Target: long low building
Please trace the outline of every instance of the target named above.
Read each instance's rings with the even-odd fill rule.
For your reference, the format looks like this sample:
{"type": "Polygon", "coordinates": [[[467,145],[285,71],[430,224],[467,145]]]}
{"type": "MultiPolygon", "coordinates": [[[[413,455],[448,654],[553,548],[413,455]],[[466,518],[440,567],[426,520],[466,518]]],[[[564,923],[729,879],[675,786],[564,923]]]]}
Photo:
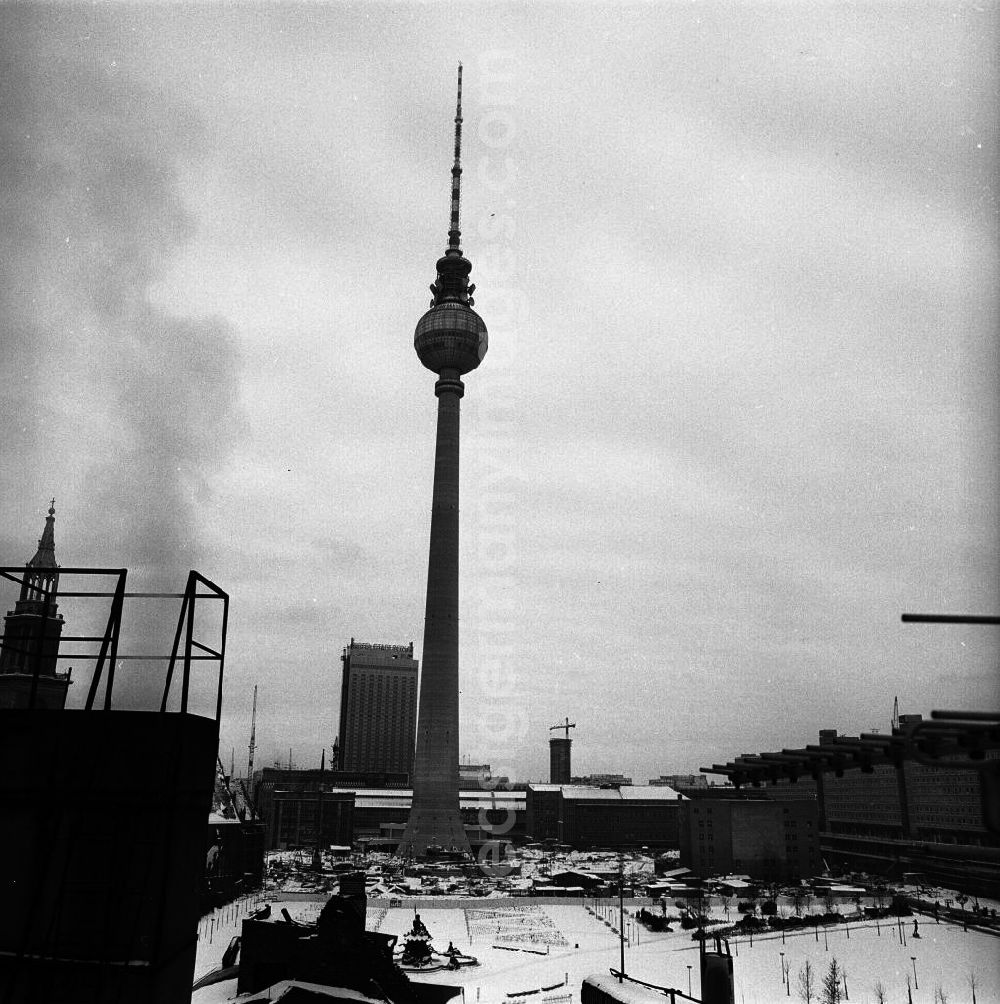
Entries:
{"type": "MultiPolygon", "coordinates": [[[[408,819],[412,798],[412,788],[347,789],[323,786],[322,808],[317,790],[311,785],[308,789],[275,788],[266,803],[267,849],[289,849],[314,846],[316,839],[315,819],[322,812],[323,842],[346,843],[359,841],[380,842],[388,847],[408,819]]],[[[525,837],[526,793],[522,791],[475,789],[460,792],[460,805],[463,822],[474,844],[494,839],[521,842],[525,837]]]]}
{"type": "Polygon", "coordinates": [[[527,789],[526,810],[527,835],[535,841],[555,840],[578,849],[631,847],[674,848],[678,846],[678,810],[682,795],[667,786],[600,786],[529,784],[527,789]]]}

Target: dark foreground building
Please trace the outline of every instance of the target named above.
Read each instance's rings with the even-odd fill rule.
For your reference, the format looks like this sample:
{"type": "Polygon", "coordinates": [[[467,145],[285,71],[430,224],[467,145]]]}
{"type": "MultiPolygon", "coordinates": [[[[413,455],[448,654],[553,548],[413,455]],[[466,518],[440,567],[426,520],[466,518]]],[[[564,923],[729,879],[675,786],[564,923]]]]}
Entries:
{"type": "Polygon", "coordinates": [[[412,982],[392,959],[397,936],[366,931],[365,874],[356,874],[341,879],[341,894],[331,898],[324,907],[315,925],[252,919],[243,921],[237,987],[238,994],[254,994],[287,981],[290,986],[286,999],[305,1002],[330,999],[322,988],[335,987],[351,992],[341,995],[356,1002],[359,998],[390,1004],[443,1004],[460,993],[462,987],[412,982]]]}
{"type": "Polygon", "coordinates": [[[715,937],[714,945],[700,942],[697,983],[690,987],[697,996],[688,996],[682,988],[657,988],[624,975],[620,979],[614,970],[610,973],[599,973],[586,978],[581,988],[581,1004],[660,1004],[665,1000],[693,1000],[705,1004],[735,1004],[734,960],[727,942],[715,937]]]}
{"type": "Polygon", "coordinates": [[[195,957],[200,885],[205,866],[205,823],[211,804],[218,725],[212,720],[184,714],[74,710],[58,713],[8,709],[0,712],[0,802],[0,886],[4,891],[4,907],[0,914],[0,1001],[47,1004],[119,1001],[135,1004],[173,1004],[190,994],[195,957]]]}
{"type": "MultiPolygon", "coordinates": [[[[173,692],[169,680],[153,704],[165,709],[172,694],[182,693],[178,712],[114,710],[110,661],[101,656],[83,709],[55,710],[36,707],[0,709],[0,883],[4,903],[0,915],[0,1000],[7,1004],[171,1004],[189,999],[194,969],[200,896],[206,865],[206,821],[212,808],[219,719],[190,713],[187,704],[191,663],[182,656],[174,663],[173,692]]],[[[101,652],[116,653],[126,571],[60,569],[62,578],[83,573],[116,577],[111,616],[101,652]]],[[[228,604],[228,597],[207,580],[191,572],[180,621],[198,596],[228,604]]],[[[221,701],[222,641],[200,649],[218,656],[219,680],[216,709],[221,701]]],[[[82,591],[101,595],[90,580],[82,591]]],[[[31,669],[41,673],[41,657],[31,669]]],[[[85,639],[64,637],[80,645],[85,639]]]]}

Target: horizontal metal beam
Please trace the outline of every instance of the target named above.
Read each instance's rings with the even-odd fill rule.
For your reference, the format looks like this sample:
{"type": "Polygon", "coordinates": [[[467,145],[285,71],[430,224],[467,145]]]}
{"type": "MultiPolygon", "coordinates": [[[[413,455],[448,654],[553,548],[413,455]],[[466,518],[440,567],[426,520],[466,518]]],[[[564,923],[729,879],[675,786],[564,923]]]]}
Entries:
{"type": "Polygon", "coordinates": [[[1000,625],[1000,616],[984,615],[918,614],[908,614],[904,613],[901,618],[904,623],[930,623],[955,624],[1000,625]]]}
{"type": "Polygon", "coordinates": [[[931,711],[931,720],[952,721],[959,721],[980,722],[984,721],[1000,723],[1000,711],[995,712],[979,711],[953,711],[944,710],[940,711],[931,711]]]}

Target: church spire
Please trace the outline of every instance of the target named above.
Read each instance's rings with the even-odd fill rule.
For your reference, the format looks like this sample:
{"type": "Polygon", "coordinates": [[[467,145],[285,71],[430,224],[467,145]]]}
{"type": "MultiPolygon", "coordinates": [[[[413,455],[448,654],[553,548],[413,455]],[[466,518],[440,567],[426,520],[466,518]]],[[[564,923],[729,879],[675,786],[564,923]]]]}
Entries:
{"type": "Polygon", "coordinates": [[[55,499],[51,499],[50,505],[42,534],[38,542],[38,548],[35,554],[26,564],[26,573],[22,583],[20,601],[42,602],[47,593],[54,610],[55,606],[54,599],[58,586],[58,566],[55,559],[54,524],[55,518],[55,499]]]}
{"type": "Polygon", "coordinates": [[[471,296],[476,286],[467,282],[473,265],[463,255],[461,247],[460,214],[461,183],[462,85],[462,63],[458,67],[457,96],[455,122],[454,158],[452,169],[450,221],[448,236],[448,245],[444,255],[437,263],[437,279],[430,287],[433,297],[430,306],[434,307],[446,302],[459,303],[471,306],[475,303],[471,296]]]}
{"type": "Polygon", "coordinates": [[[55,546],[54,541],[55,498],[51,501],[42,535],[38,542],[38,549],[32,559],[27,563],[29,567],[38,568],[57,568],[54,550],[55,546]]]}

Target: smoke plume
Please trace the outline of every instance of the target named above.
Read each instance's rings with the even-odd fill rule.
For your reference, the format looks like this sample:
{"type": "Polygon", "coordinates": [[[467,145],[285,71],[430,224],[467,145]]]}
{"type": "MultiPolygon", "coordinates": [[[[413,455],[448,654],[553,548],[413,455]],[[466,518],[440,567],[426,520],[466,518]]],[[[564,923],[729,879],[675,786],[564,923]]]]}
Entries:
{"type": "MultiPolygon", "coordinates": [[[[0,413],[6,438],[2,499],[5,513],[40,510],[50,491],[58,496],[59,563],[129,567],[129,589],[180,591],[188,569],[200,565],[199,509],[211,505],[211,475],[225,460],[238,432],[238,352],[233,332],[221,319],[173,316],[151,302],[151,290],[196,228],[180,192],[182,172],[195,171],[207,139],[192,113],[137,85],[117,64],[111,41],[99,57],[80,57],[73,36],[94,20],[91,13],[26,6],[3,14],[2,79],[5,113],[0,124],[0,189],[2,196],[0,319],[3,325],[0,359],[5,384],[0,413]]],[[[125,649],[141,653],[163,651],[172,639],[176,606],[135,600],[126,607],[125,649]]],[[[162,665],[132,663],[123,665],[121,698],[146,704],[161,691],[162,665]]],[[[7,518],[3,542],[7,562],[29,556],[40,525],[7,518]]]]}

